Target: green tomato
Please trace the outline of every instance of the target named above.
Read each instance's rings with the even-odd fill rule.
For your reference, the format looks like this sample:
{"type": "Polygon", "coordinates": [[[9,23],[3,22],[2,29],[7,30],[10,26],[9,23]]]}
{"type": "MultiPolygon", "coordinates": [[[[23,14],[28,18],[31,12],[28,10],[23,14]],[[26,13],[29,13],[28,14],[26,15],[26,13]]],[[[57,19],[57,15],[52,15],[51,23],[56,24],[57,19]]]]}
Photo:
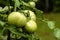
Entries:
{"type": "Polygon", "coordinates": [[[22,26],[21,27],[25,25],[27,21],[27,18],[21,13],[17,12],[13,12],[9,14],[8,19],[8,23],[11,24],[18,26],[22,26]]]}
{"type": "Polygon", "coordinates": [[[27,22],[25,27],[26,31],[27,31],[31,33],[36,31],[37,29],[37,25],[35,21],[31,20],[27,22]]]}
{"type": "Polygon", "coordinates": [[[29,14],[29,18],[32,20],[36,21],[36,17],[35,13],[29,10],[24,10],[24,12],[29,14]]]}
{"type": "Polygon", "coordinates": [[[31,1],[32,2],[28,2],[30,6],[34,8],[35,6],[35,2],[31,1]]]}

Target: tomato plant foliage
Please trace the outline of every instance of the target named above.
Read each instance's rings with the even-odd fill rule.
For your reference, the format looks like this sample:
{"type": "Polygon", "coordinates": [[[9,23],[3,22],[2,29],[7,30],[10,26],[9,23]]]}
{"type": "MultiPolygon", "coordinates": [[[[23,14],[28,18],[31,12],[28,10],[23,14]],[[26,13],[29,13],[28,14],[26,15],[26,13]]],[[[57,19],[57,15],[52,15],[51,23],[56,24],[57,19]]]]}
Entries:
{"type": "MultiPolygon", "coordinates": [[[[36,23],[36,13],[37,15],[36,11],[39,9],[35,10],[36,8],[35,9],[35,2],[33,0],[29,0],[30,1],[26,0],[27,1],[23,0],[5,0],[7,1],[1,0],[0,3],[1,4],[0,9],[0,39],[3,40],[10,40],[8,39],[15,40],[25,40],[23,39],[30,40],[39,40],[37,38],[33,37],[32,38],[32,34],[34,34],[35,30],[33,33],[26,32],[28,31],[24,29],[26,28],[25,27],[28,21],[30,20],[34,20],[33,25],[35,21],[36,23]],[[24,10],[31,10],[28,12],[24,12],[24,10]],[[33,5],[29,2],[31,2],[32,1],[32,2],[34,5],[32,8],[31,6],[33,5]],[[29,16],[25,13],[28,13],[30,18],[27,17],[29,16]],[[4,5],[3,3],[4,1],[4,5]],[[32,9],[33,9],[33,10],[32,11],[32,9]],[[21,10],[22,10],[22,11],[21,12],[21,10]],[[34,12],[35,12],[35,13],[34,14],[34,12]],[[26,17],[26,15],[27,15],[27,16],[26,17]]],[[[37,27],[37,22],[36,25],[37,27]]],[[[41,13],[41,12],[40,11],[40,13],[41,13]]],[[[35,26],[35,25],[34,24],[34,26],[35,26]]],[[[30,32],[31,32],[31,31],[30,30],[30,32]]]]}
{"type": "MultiPolygon", "coordinates": [[[[36,21],[36,17],[37,17],[41,20],[39,21],[47,22],[46,21],[43,15],[43,11],[39,10],[36,8],[35,9],[35,5],[36,7],[35,2],[37,2],[37,0],[0,0],[0,39],[3,40],[26,40],[24,39],[29,40],[40,40],[40,39],[35,37],[34,32],[38,29],[36,21]],[[38,15],[39,15],[39,16],[38,17],[38,15]],[[33,21],[30,21],[31,20],[33,21]],[[43,20],[44,20],[45,21],[43,21],[43,20]]],[[[50,24],[49,22],[48,26],[50,24]]]]}

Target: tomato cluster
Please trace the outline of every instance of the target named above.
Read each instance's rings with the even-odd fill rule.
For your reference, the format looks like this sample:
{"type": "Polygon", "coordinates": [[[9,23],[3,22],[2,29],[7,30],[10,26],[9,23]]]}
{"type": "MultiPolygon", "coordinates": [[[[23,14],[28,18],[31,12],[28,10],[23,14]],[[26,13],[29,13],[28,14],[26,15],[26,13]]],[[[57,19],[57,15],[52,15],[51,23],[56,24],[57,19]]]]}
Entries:
{"type": "Polygon", "coordinates": [[[28,17],[24,15],[23,13],[20,13],[20,12],[13,12],[9,14],[9,16],[8,16],[8,23],[17,26],[17,27],[24,27],[26,29],[27,32],[35,32],[37,30],[36,15],[34,14],[35,13],[29,10],[24,10],[23,12],[28,15],[29,14],[29,16],[28,17]],[[30,18],[30,19],[29,18],[30,18]],[[29,20],[28,19],[29,19],[29,20]]]}

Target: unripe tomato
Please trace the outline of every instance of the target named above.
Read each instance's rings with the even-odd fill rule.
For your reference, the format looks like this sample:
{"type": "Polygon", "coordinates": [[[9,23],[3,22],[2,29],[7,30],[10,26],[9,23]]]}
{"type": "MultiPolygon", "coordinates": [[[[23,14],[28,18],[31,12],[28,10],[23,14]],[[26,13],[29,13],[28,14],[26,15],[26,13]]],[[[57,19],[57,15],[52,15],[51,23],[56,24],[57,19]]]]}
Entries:
{"type": "Polygon", "coordinates": [[[37,29],[37,25],[35,21],[31,20],[29,21],[28,21],[25,27],[25,28],[28,32],[32,32],[31,33],[36,31],[37,29]]]}
{"type": "Polygon", "coordinates": [[[9,14],[8,19],[8,23],[11,24],[18,26],[24,26],[26,24],[27,20],[27,18],[21,13],[17,12],[13,12],[9,14]]]}
{"type": "Polygon", "coordinates": [[[31,1],[32,2],[28,2],[31,7],[35,7],[35,2],[31,1]]]}
{"type": "Polygon", "coordinates": [[[29,14],[29,16],[31,19],[32,20],[36,21],[36,15],[34,14],[35,13],[29,10],[24,10],[24,12],[29,14]]]}

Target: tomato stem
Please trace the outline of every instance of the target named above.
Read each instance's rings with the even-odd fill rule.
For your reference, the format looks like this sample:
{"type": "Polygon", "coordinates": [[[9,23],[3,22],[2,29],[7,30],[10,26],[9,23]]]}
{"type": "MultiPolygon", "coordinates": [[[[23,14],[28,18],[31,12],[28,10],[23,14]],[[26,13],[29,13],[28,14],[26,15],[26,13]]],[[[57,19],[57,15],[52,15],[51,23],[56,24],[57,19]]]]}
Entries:
{"type": "Polygon", "coordinates": [[[11,1],[7,0],[8,1],[7,5],[9,10],[9,14],[11,11],[10,6],[10,2],[11,1]]]}
{"type": "Polygon", "coordinates": [[[14,10],[16,13],[16,2],[14,5],[14,10]]]}

